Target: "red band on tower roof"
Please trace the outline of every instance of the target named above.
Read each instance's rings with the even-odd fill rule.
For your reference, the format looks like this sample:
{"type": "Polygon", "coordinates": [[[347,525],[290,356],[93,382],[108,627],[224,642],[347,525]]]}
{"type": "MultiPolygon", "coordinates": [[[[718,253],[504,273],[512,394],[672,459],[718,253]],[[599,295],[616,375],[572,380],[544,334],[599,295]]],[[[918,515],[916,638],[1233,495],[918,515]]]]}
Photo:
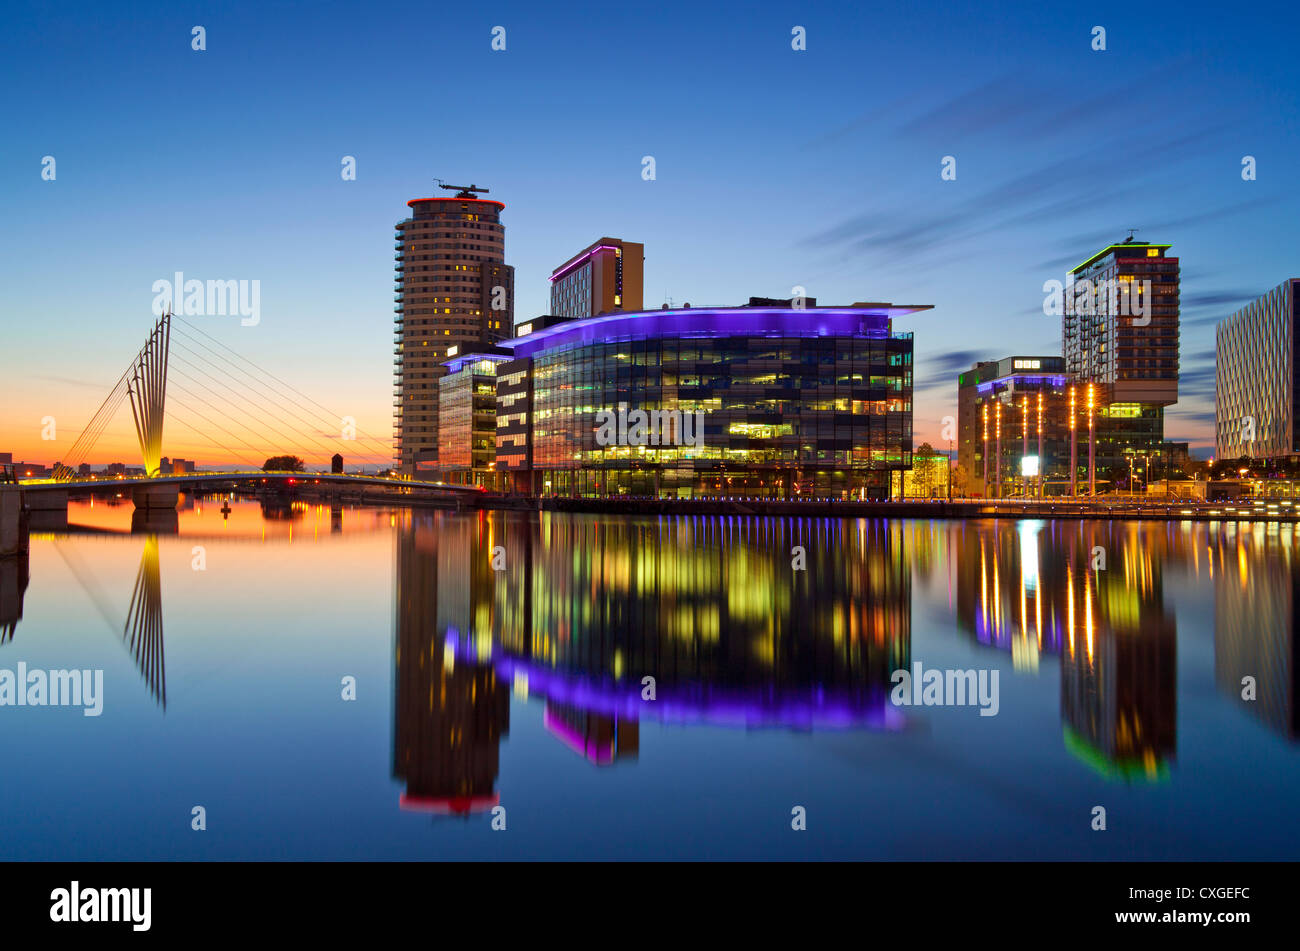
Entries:
{"type": "Polygon", "coordinates": [[[476,202],[496,205],[500,209],[504,209],[504,203],[498,201],[472,198],[440,197],[425,198],[415,199],[407,202],[408,208],[419,202],[436,201],[459,202],[476,202]]]}

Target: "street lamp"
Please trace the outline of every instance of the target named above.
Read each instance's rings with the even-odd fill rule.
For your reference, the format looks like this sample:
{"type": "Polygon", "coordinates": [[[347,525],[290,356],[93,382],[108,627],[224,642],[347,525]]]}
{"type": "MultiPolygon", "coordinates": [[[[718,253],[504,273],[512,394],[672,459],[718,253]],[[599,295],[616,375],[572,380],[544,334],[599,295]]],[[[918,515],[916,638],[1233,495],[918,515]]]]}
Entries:
{"type": "Polygon", "coordinates": [[[1001,459],[1001,429],[1002,401],[1000,396],[995,403],[996,445],[995,470],[995,487],[996,497],[1000,499],[1001,495],[1000,465],[1001,459]]]}
{"type": "Polygon", "coordinates": [[[982,407],[983,429],[983,452],[982,465],[983,497],[988,499],[989,469],[989,415],[987,402],[982,407]]]}
{"type": "Polygon", "coordinates": [[[1040,460],[1037,481],[1037,495],[1040,501],[1043,497],[1043,465],[1042,461],[1043,455],[1043,394],[1041,390],[1037,395],[1037,436],[1038,440],[1037,453],[1040,460]]]}
{"type": "Polygon", "coordinates": [[[1087,387],[1088,415],[1089,443],[1089,497],[1095,497],[1095,417],[1094,411],[1095,407],[1095,387],[1093,383],[1089,383],[1087,387]]]}
{"type": "Polygon", "coordinates": [[[1070,496],[1075,497],[1077,493],[1077,450],[1076,427],[1076,395],[1075,386],[1071,384],[1069,394],[1070,405],[1069,420],[1070,448],[1070,496]]]}
{"type": "MultiPolygon", "coordinates": [[[[1029,414],[1029,399],[1027,393],[1022,399],[1022,460],[1028,456],[1029,414]]],[[[1022,497],[1028,498],[1028,479],[1025,473],[1023,460],[1022,462],[1022,497]]]]}

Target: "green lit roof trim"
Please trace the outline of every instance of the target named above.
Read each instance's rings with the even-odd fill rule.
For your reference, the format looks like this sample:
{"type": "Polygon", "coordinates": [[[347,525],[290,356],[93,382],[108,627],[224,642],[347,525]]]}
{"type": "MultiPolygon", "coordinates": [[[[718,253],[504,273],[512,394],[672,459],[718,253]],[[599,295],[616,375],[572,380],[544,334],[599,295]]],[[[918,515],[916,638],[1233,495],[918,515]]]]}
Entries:
{"type": "Polygon", "coordinates": [[[1120,780],[1131,781],[1136,779],[1148,782],[1163,782],[1169,780],[1170,772],[1167,762],[1162,761],[1157,762],[1153,771],[1149,771],[1141,759],[1133,758],[1112,758],[1068,725],[1063,725],[1063,739],[1066,750],[1107,780],[1120,780]]]}
{"type": "Polygon", "coordinates": [[[1074,274],[1088,267],[1117,248],[1156,248],[1163,252],[1168,250],[1171,246],[1170,244],[1158,244],[1143,242],[1119,242],[1108,246],[1099,251],[1079,265],[1071,269],[1070,273],[1074,274]]]}

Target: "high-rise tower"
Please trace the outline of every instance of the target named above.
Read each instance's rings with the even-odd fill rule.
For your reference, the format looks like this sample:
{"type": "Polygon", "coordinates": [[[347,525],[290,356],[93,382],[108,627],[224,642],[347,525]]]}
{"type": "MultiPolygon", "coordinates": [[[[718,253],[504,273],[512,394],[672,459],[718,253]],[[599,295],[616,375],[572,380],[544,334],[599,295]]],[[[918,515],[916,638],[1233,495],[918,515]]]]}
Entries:
{"type": "Polygon", "coordinates": [[[458,190],[454,196],[409,200],[410,215],[396,224],[395,369],[395,463],[403,474],[433,476],[438,446],[439,378],[446,373],[447,348],[457,345],[462,352],[501,340],[513,333],[514,269],[504,263],[504,228],[499,219],[504,203],[475,197],[486,190],[470,186],[458,190]]]}
{"type": "Polygon", "coordinates": [[[1178,401],[1180,316],[1180,274],[1178,258],[1166,255],[1170,245],[1136,241],[1131,237],[1101,249],[1071,271],[1072,282],[1066,286],[1063,319],[1063,353],[1067,373],[1079,386],[1093,385],[1097,404],[1096,465],[1099,477],[1111,483],[1130,472],[1136,460],[1161,457],[1164,449],[1164,408],[1178,401]]]}

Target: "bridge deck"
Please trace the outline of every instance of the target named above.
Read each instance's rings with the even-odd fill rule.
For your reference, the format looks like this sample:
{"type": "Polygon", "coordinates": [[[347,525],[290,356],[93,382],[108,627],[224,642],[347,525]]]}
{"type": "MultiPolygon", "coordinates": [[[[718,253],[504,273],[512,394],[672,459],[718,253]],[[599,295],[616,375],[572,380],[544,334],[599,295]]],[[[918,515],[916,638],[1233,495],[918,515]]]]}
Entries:
{"type": "Polygon", "coordinates": [[[329,473],[273,472],[251,471],[210,472],[168,476],[56,481],[52,479],[22,480],[19,484],[27,491],[64,491],[82,489],[97,489],[147,487],[166,485],[177,486],[258,482],[262,483],[277,482],[291,485],[336,484],[363,487],[372,486],[428,492],[441,492],[478,496],[486,492],[480,487],[373,476],[329,473]]]}

